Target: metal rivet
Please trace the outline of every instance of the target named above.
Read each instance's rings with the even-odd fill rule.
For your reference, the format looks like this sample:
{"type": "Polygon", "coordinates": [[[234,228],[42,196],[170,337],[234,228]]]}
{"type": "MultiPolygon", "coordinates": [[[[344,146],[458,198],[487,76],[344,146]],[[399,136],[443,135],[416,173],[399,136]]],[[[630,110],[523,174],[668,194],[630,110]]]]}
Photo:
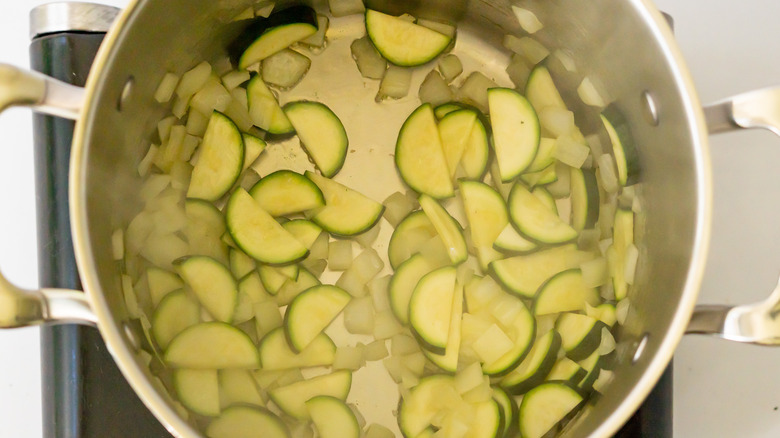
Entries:
{"type": "Polygon", "coordinates": [[[120,96],[117,103],[117,110],[121,112],[123,109],[123,107],[133,90],[135,80],[133,76],[129,76],[125,83],[120,96]]]}
{"type": "Polygon", "coordinates": [[[649,91],[646,90],[641,93],[641,103],[643,115],[647,123],[653,126],[657,126],[659,124],[659,120],[658,107],[656,103],[655,99],[649,91]]]}
{"type": "Polygon", "coordinates": [[[641,358],[647,346],[649,336],[646,332],[638,342],[632,359],[632,364],[636,364],[641,358]]]}

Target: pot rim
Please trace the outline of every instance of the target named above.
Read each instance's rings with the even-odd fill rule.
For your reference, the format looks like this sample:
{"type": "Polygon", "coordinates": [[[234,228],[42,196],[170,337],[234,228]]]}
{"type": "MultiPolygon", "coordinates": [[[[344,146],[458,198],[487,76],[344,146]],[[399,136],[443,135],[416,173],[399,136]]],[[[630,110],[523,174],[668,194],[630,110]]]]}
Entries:
{"type": "MultiPolygon", "coordinates": [[[[102,74],[122,36],[124,30],[143,0],[131,0],[117,18],[98,51],[85,87],[86,98],[74,131],[70,167],[69,193],[71,224],[76,261],[87,298],[98,320],[98,327],[108,349],[120,370],[145,405],[172,435],[180,437],[200,437],[200,433],[178,415],[176,411],[160,394],[145,370],[136,360],[136,356],[123,331],[113,318],[99,282],[92,251],[88,242],[88,217],[86,205],[87,196],[85,163],[87,159],[86,143],[97,107],[93,98],[105,85],[106,81],[102,74]]],[[[694,143],[694,165],[696,173],[697,204],[696,229],[690,264],[678,307],[667,332],[645,372],[615,411],[594,430],[594,436],[609,437],[618,431],[643,402],[663,373],[683,335],[693,312],[704,273],[711,233],[712,199],[711,164],[707,129],[701,105],[692,78],[672,32],[661,14],[650,0],[631,0],[645,23],[660,43],[665,57],[671,66],[676,85],[680,90],[684,112],[690,123],[690,134],[694,143]]]]}

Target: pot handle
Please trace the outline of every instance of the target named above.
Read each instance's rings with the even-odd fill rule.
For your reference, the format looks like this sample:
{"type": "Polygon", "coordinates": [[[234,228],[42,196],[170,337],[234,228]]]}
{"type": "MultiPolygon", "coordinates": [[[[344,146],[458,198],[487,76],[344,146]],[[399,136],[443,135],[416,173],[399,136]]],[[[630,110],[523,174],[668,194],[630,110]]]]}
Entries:
{"type": "MultiPolygon", "coordinates": [[[[715,335],[733,341],[763,345],[780,345],[780,282],[766,300],[756,303],[737,306],[713,305],[701,305],[696,307],[688,326],[686,333],[715,335]]],[[[768,88],[749,92],[732,97],[704,108],[705,117],[711,134],[746,128],[764,128],[780,136],[780,88],[768,88]]]]}
{"type": "MultiPolygon", "coordinates": [[[[26,290],[12,285],[0,272],[0,328],[10,328],[49,323],[78,323],[90,325],[96,325],[96,318],[83,292],[59,289],[26,290]]],[[[41,74],[25,70],[6,64],[0,64],[0,112],[12,106],[30,106],[36,111],[51,115],[73,119],[78,117],[84,98],[84,90],[41,74]]]]}

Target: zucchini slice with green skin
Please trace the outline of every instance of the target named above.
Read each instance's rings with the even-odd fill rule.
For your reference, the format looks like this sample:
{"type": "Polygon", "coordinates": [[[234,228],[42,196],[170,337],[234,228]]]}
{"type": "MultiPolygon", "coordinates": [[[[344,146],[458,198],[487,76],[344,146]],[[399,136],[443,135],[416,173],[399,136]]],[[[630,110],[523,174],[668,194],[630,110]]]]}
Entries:
{"type": "Polygon", "coordinates": [[[496,238],[493,244],[493,248],[504,253],[527,253],[536,249],[538,245],[532,241],[527,239],[517,232],[511,224],[508,223],[496,238]]]}
{"type": "Polygon", "coordinates": [[[611,328],[616,322],[616,308],[614,304],[607,303],[603,303],[595,307],[586,307],[586,314],[597,319],[598,319],[611,328]]]}
{"type": "Polygon", "coordinates": [[[265,149],[268,144],[263,139],[247,133],[242,133],[245,149],[244,161],[242,170],[248,169],[258,158],[265,149]]]}
{"type": "Polygon", "coordinates": [[[524,394],[534,387],[542,383],[556,362],[559,349],[561,345],[561,337],[556,331],[552,330],[537,339],[534,343],[525,359],[514,369],[502,378],[500,382],[501,387],[505,388],[509,393],[516,395],[524,394]]]}
{"type": "Polygon", "coordinates": [[[601,331],[605,324],[594,318],[585,315],[573,313],[565,313],[560,315],[556,322],[555,329],[561,336],[562,341],[561,345],[567,356],[574,361],[585,359],[597,349],[601,340],[601,331]]]}
{"type": "Polygon", "coordinates": [[[571,269],[556,274],[540,287],[533,305],[533,310],[535,315],[543,315],[566,312],[585,311],[587,305],[596,306],[601,301],[599,293],[596,288],[589,288],[584,286],[582,277],[582,273],[580,269],[571,269]]]}
{"type": "Polygon", "coordinates": [[[247,86],[248,109],[250,117],[255,125],[271,134],[288,134],[294,132],[294,128],[282,109],[274,95],[264,82],[260,75],[255,75],[249,82],[247,86]]]}
{"type": "Polygon", "coordinates": [[[219,387],[217,370],[211,369],[200,370],[184,369],[174,369],[172,375],[173,385],[179,400],[185,407],[198,414],[206,416],[214,417],[219,415],[221,411],[220,406],[219,387]]]}
{"type": "Polygon", "coordinates": [[[197,303],[192,300],[183,290],[177,290],[166,295],[155,310],[152,319],[152,333],[155,340],[161,349],[165,350],[169,344],[171,340],[184,330],[200,322],[200,309],[197,303]]]}
{"type": "Polygon", "coordinates": [[[463,286],[456,283],[456,287],[452,303],[451,318],[449,324],[449,334],[444,354],[436,354],[424,348],[422,350],[425,355],[430,361],[443,370],[455,374],[457,371],[459,354],[462,335],[461,332],[462,318],[464,307],[464,299],[463,286]]]}
{"type": "Polygon", "coordinates": [[[177,261],[176,265],[181,276],[196,296],[205,309],[216,319],[223,322],[231,323],[238,298],[238,286],[230,270],[224,265],[211,257],[203,256],[192,256],[177,261]]]}
{"type": "Polygon", "coordinates": [[[459,103],[455,102],[451,102],[447,103],[441,104],[434,108],[434,114],[437,120],[440,120],[450,113],[460,110],[465,109],[465,107],[459,103]]]}
{"type": "Polygon", "coordinates": [[[413,293],[418,282],[426,275],[436,269],[436,266],[431,263],[419,254],[414,254],[410,258],[399,265],[391,279],[388,288],[390,306],[393,313],[402,324],[409,324],[409,304],[413,293]]]}
{"type": "Polygon", "coordinates": [[[535,109],[540,110],[549,107],[568,109],[560,94],[546,66],[542,63],[537,65],[530,73],[526,84],[525,94],[535,109]]]}
{"type": "Polygon", "coordinates": [[[509,335],[513,343],[512,347],[509,351],[499,358],[491,363],[483,363],[482,366],[483,373],[492,376],[502,376],[508,374],[521,363],[527,355],[532,347],[535,338],[536,330],[536,320],[523,302],[518,297],[506,294],[502,294],[500,300],[504,301],[502,304],[499,300],[494,307],[499,310],[514,308],[516,313],[509,324],[503,328],[509,335]]]}
{"type": "Polygon", "coordinates": [[[325,395],[321,395],[312,398],[305,402],[306,406],[320,438],[359,438],[361,434],[361,429],[353,411],[345,402],[337,398],[325,395]]]}
{"type": "Polygon", "coordinates": [[[300,268],[297,264],[281,267],[277,267],[265,265],[260,265],[257,269],[263,286],[269,294],[276,295],[285,283],[289,280],[296,281],[300,272],[300,268]]]}
{"type": "Polygon", "coordinates": [[[425,64],[443,52],[449,45],[452,38],[428,28],[403,19],[373,10],[367,8],[365,18],[367,34],[377,49],[385,59],[398,66],[409,67],[425,64]]]}
{"type": "Polygon", "coordinates": [[[426,274],[417,284],[411,296],[409,304],[409,322],[414,334],[423,344],[427,348],[437,354],[444,354],[448,342],[453,309],[452,308],[456,287],[456,269],[450,266],[441,268],[426,274]]]}
{"type": "Polygon", "coordinates": [[[257,201],[261,208],[274,217],[283,216],[317,208],[325,205],[324,197],[321,191],[311,180],[300,174],[289,170],[279,170],[262,178],[249,190],[249,194],[257,201]]]}
{"type": "Polygon", "coordinates": [[[631,185],[638,181],[640,170],[639,156],[634,139],[631,133],[628,123],[623,114],[613,103],[603,111],[600,116],[612,144],[612,148],[617,168],[619,181],[622,186],[631,185]]]}
{"type": "Polygon", "coordinates": [[[436,200],[429,196],[422,194],[419,199],[419,202],[426,215],[433,225],[448,251],[448,256],[453,264],[458,264],[466,260],[468,256],[468,252],[462,229],[459,224],[436,200]]]}
{"type": "Polygon", "coordinates": [[[302,245],[308,249],[310,249],[314,243],[323,231],[321,227],[308,220],[302,219],[296,219],[283,223],[282,227],[296,237],[302,245]]]}
{"type": "Polygon", "coordinates": [[[328,285],[319,285],[306,290],[294,298],[286,311],[284,321],[287,338],[294,352],[301,352],[317,338],[321,333],[341,312],[351,299],[351,295],[339,287],[328,285]]]}
{"type": "Polygon", "coordinates": [[[342,167],[345,161],[349,143],[346,131],[341,121],[332,110],[322,103],[307,101],[299,101],[286,104],[283,109],[294,128],[303,147],[321,172],[323,176],[330,178],[336,175],[342,167]]]}
{"type": "Polygon", "coordinates": [[[578,232],[563,220],[542,201],[534,195],[520,183],[515,183],[510,193],[507,204],[511,222],[522,235],[532,240],[542,243],[556,244],[570,241],[578,237],[578,232]]]}
{"type": "Polygon", "coordinates": [[[298,353],[292,350],[287,341],[284,328],[279,327],[266,335],[259,344],[259,350],[261,365],[264,370],[283,370],[332,365],[336,351],[336,346],[327,334],[321,333],[314,338],[308,346],[298,353]]]}
{"type": "Polygon", "coordinates": [[[212,421],[206,429],[206,435],[210,438],[290,438],[290,433],[287,427],[281,419],[265,408],[236,405],[225,409],[219,417],[212,421]]]}
{"type": "Polygon", "coordinates": [[[594,227],[599,217],[599,206],[600,200],[598,184],[594,172],[588,169],[584,170],[576,168],[571,168],[570,178],[571,194],[571,224],[574,229],[578,231],[594,227]]]}
{"type": "Polygon", "coordinates": [[[317,277],[304,268],[299,269],[298,279],[294,280],[290,279],[283,284],[282,287],[278,290],[274,299],[277,305],[281,307],[290,304],[294,298],[304,291],[312,287],[320,285],[321,283],[317,277]]]}
{"type": "Polygon", "coordinates": [[[460,163],[465,179],[481,180],[487,170],[489,159],[489,144],[487,131],[485,125],[479,116],[474,125],[462,157],[460,163]]]}
{"type": "Polygon", "coordinates": [[[352,382],[352,375],[350,371],[340,370],[330,374],[322,375],[305,380],[299,381],[286,386],[276,388],[270,391],[270,397],[277,406],[285,413],[299,419],[306,420],[311,418],[306,405],[307,401],[317,396],[331,396],[345,401],[350,390],[352,382]]]}
{"type": "Polygon", "coordinates": [[[548,207],[548,209],[557,215],[559,214],[555,198],[550,192],[550,191],[543,187],[536,187],[531,190],[531,194],[533,195],[548,207]]]}
{"type": "Polygon", "coordinates": [[[385,207],[381,204],[356,191],[328,178],[322,176],[310,171],[306,171],[305,176],[314,182],[323,193],[325,200],[325,206],[317,210],[311,219],[315,223],[333,235],[345,237],[360,234],[373,227],[382,216],[385,207]]]}
{"type": "Polygon", "coordinates": [[[540,438],[555,430],[571,416],[583,402],[583,397],[575,390],[563,384],[550,382],[540,385],[528,392],[523,398],[519,408],[519,430],[522,438],[540,438]]]}
{"type": "Polygon", "coordinates": [[[414,111],[406,120],[400,130],[395,151],[395,162],[401,177],[408,186],[419,193],[428,195],[438,199],[450,197],[454,194],[454,189],[433,111],[430,104],[423,104],[414,111]]]}
{"type": "Polygon", "coordinates": [[[284,49],[297,42],[307,38],[317,32],[317,21],[316,12],[308,6],[293,6],[286,9],[273,13],[267,18],[258,20],[247,27],[239,38],[233,43],[229,49],[234,58],[238,58],[238,69],[244,69],[284,49]]]}
{"type": "Polygon", "coordinates": [[[550,371],[545,380],[548,381],[559,381],[571,385],[577,385],[585,377],[587,373],[578,363],[573,361],[567,357],[561,357],[555,364],[550,371]]]}
{"type": "Polygon", "coordinates": [[[491,117],[491,124],[493,132],[493,144],[496,155],[502,182],[510,181],[522,173],[533,161],[539,147],[541,130],[538,117],[534,108],[529,101],[515,90],[506,88],[493,88],[488,90],[488,99],[491,117]]]}
{"type": "Polygon", "coordinates": [[[266,398],[265,394],[261,394],[250,370],[228,370],[221,370],[218,372],[219,390],[219,399],[222,407],[226,407],[237,404],[246,404],[258,407],[266,406],[266,398]]]}
{"type": "Polygon", "coordinates": [[[526,173],[520,175],[520,180],[527,184],[530,187],[544,186],[545,185],[550,184],[558,180],[557,169],[555,164],[552,164],[539,171],[526,173]]]}
{"type": "Polygon", "coordinates": [[[604,359],[599,354],[597,350],[595,350],[587,357],[577,362],[580,367],[583,371],[583,376],[579,382],[578,387],[584,391],[589,391],[597,378],[604,364],[604,359]]]}
{"type": "Polygon", "coordinates": [[[525,171],[525,173],[530,173],[542,171],[551,165],[555,163],[556,159],[554,154],[556,147],[556,140],[554,139],[541,137],[540,139],[538,151],[532,162],[525,171]]]}
{"type": "Polygon", "coordinates": [[[230,235],[235,242],[246,254],[263,263],[274,265],[281,265],[293,263],[303,259],[308,255],[308,249],[304,246],[291,234],[287,231],[242,188],[238,188],[229,199],[225,208],[227,227],[230,235]]]}
{"type": "Polygon", "coordinates": [[[497,386],[493,386],[493,399],[499,407],[501,414],[503,427],[500,428],[500,433],[496,436],[508,438],[513,437],[516,429],[516,423],[518,407],[513,398],[509,396],[505,390],[497,386]]]}
{"type": "Polygon", "coordinates": [[[625,271],[626,253],[629,245],[633,244],[634,240],[634,215],[632,211],[618,208],[615,214],[613,230],[613,235],[614,263],[609,263],[609,268],[612,278],[616,301],[626,297],[628,290],[628,285],[625,279],[625,271]]]}
{"type": "Polygon", "coordinates": [[[402,220],[395,229],[390,239],[388,246],[388,255],[389,261],[393,269],[397,269],[405,261],[420,250],[425,243],[431,238],[437,235],[436,229],[423,211],[418,210],[411,213],[402,220]]]}
{"type": "Polygon", "coordinates": [[[222,113],[214,111],[210,118],[202,141],[199,146],[200,152],[200,157],[193,169],[189,187],[187,193],[187,197],[201,199],[208,201],[215,201],[223,196],[236,182],[243,169],[245,151],[243,136],[235,123],[222,113]]]}
{"type": "Polygon", "coordinates": [[[486,184],[476,181],[461,180],[459,183],[460,193],[468,221],[473,245],[478,248],[477,254],[482,268],[486,268],[491,260],[484,260],[485,251],[480,248],[492,248],[498,237],[509,222],[506,204],[500,194],[494,189],[486,184]]]}
{"type": "Polygon", "coordinates": [[[578,250],[574,244],[569,244],[552,248],[525,255],[520,255],[492,262],[490,266],[492,275],[511,292],[522,297],[533,298],[541,285],[554,275],[562,271],[578,267],[581,263],[591,260],[596,256],[592,253],[578,250]]]}
{"type": "Polygon", "coordinates": [[[251,339],[241,330],[231,325],[220,322],[208,322],[197,324],[188,328],[175,337],[170,343],[164,355],[164,361],[170,366],[176,368],[203,369],[255,369],[260,367],[258,351],[251,339]]]}
{"type": "Polygon", "coordinates": [[[473,111],[466,109],[462,109],[448,114],[439,121],[438,126],[442,147],[450,174],[450,177],[454,179],[458,167],[464,154],[466,148],[471,138],[471,133],[477,121],[477,114],[473,111]]]}

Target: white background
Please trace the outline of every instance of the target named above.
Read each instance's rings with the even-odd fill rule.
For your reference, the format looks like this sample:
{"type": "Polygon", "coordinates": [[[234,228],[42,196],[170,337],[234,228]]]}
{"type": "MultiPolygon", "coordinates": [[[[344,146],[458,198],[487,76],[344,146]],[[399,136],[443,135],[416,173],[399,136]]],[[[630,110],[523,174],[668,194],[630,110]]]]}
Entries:
{"type": "MultiPolygon", "coordinates": [[[[780,171],[780,140],[763,131],[718,136],[712,140],[715,205],[712,246],[700,302],[736,304],[760,299],[773,289],[780,271],[780,225],[780,171]]],[[[707,338],[685,337],[675,358],[675,435],[679,437],[777,437],[780,433],[780,349],[738,345],[707,338]]],[[[780,32],[776,26],[780,3],[763,0],[740,2],[729,0],[690,1],[658,0],[658,7],[674,15],[677,36],[703,102],[711,102],[735,93],[780,83],[780,32]]],[[[0,117],[0,225],[0,269],[16,284],[31,288],[37,285],[35,206],[30,112],[13,108],[0,117]]],[[[41,436],[39,341],[37,329],[20,329],[0,334],[0,436],[20,438],[41,436]]],[[[3,2],[3,12],[0,16],[0,61],[22,66],[28,66],[28,11],[45,0],[16,0],[3,2]]],[[[105,0],[108,4],[123,6],[128,0],[105,0]]]]}

